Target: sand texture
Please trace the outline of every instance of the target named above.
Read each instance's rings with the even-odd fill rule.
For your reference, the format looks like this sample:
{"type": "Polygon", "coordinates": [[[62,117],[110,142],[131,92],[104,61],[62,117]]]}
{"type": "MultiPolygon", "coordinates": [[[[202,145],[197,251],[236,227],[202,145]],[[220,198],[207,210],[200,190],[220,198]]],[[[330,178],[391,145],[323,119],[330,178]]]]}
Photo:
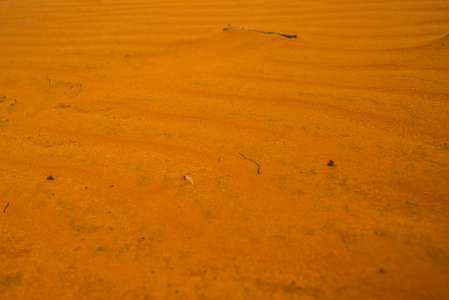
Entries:
{"type": "Polygon", "coordinates": [[[135,0],[0,0],[0,299],[449,299],[449,0],[370,0],[277,1],[135,0]],[[233,28],[223,31],[227,26],[298,35],[294,38],[233,28]]]}

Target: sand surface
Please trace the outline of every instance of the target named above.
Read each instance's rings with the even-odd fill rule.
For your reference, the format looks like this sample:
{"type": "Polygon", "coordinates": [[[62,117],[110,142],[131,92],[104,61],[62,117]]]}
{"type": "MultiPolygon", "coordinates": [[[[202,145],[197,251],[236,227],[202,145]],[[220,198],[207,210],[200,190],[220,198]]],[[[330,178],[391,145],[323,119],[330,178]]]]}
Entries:
{"type": "Polygon", "coordinates": [[[242,1],[63,0],[0,0],[0,299],[449,299],[449,2],[445,0],[414,1],[404,0],[242,1]],[[228,25],[298,35],[296,39],[236,29],[223,30],[228,25]]]}

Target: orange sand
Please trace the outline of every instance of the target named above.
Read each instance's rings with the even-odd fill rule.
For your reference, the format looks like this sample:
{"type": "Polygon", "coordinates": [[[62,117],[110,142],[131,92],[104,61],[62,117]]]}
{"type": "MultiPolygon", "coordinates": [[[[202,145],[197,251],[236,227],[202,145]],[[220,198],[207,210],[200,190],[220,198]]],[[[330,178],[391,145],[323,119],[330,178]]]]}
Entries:
{"type": "Polygon", "coordinates": [[[399,0],[253,1],[47,0],[0,0],[0,243],[0,299],[449,299],[449,2],[445,0],[419,1],[399,0]],[[294,39],[235,29],[221,31],[228,25],[299,35],[294,39]],[[183,179],[184,171],[194,181],[193,185],[183,179]]]}

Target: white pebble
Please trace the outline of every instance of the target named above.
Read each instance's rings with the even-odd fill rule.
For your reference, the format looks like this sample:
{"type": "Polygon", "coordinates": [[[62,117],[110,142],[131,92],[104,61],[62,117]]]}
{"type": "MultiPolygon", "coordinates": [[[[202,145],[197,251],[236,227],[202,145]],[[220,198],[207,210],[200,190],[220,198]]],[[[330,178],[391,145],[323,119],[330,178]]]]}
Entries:
{"type": "Polygon", "coordinates": [[[185,172],[183,176],[184,176],[184,179],[189,182],[193,185],[193,180],[189,177],[185,175],[186,174],[188,174],[188,172],[185,172]]]}

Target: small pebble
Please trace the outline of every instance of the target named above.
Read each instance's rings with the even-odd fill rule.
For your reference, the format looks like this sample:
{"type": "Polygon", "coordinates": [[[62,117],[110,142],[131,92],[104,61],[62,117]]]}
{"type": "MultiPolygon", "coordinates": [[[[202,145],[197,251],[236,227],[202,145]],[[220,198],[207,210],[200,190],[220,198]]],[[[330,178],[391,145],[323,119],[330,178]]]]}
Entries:
{"type": "Polygon", "coordinates": [[[190,173],[188,172],[184,172],[183,176],[185,180],[192,184],[193,186],[193,180],[189,177],[185,175],[190,173]]]}
{"type": "Polygon", "coordinates": [[[329,166],[333,166],[334,165],[334,161],[332,160],[330,160],[327,165],[329,166]]]}
{"type": "Polygon", "coordinates": [[[191,183],[192,184],[193,184],[193,180],[189,177],[184,175],[185,180],[191,183]]]}

